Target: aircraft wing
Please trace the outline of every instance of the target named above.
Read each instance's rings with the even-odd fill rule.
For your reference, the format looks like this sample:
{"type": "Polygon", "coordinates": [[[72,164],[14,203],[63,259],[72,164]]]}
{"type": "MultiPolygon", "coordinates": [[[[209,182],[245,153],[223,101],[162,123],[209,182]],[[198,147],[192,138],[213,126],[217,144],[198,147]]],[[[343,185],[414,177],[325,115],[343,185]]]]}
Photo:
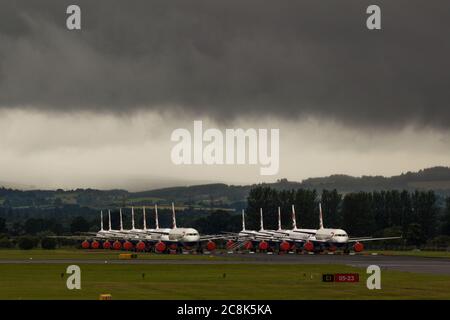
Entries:
{"type": "Polygon", "coordinates": [[[219,235],[208,235],[200,236],[199,242],[200,241],[217,240],[227,239],[230,236],[222,234],[217,234],[219,235]]]}
{"type": "Polygon", "coordinates": [[[349,243],[354,242],[361,242],[374,241],[391,240],[396,239],[400,239],[403,237],[399,236],[397,237],[390,237],[374,238],[370,237],[362,238],[350,238],[348,241],[349,243]]]}
{"type": "Polygon", "coordinates": [[[167,235],[169,234],[169,232],[161,231],[150,230],[146,230],[146,233],[150,234],[154,234],[167,235]]]}
{"type": "Polygon", "coordinates": [[[48,238],[61,239],[65,239],[82,240],[86,240],[87,238],[91,238],[91,236],[84,236],[76,235],[78,236],[72,235],[74,236],[48,236],[48,238]]]}

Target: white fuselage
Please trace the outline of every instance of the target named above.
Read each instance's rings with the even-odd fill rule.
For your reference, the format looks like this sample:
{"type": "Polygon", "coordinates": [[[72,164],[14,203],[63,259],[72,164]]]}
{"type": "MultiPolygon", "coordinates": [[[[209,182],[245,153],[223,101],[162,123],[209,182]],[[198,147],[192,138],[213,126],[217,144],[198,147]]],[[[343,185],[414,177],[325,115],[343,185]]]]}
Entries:
{"type": "Polygon", "coordinates": [[[312,238],[314,235],[316,231],[317,230],[309,229],[293,229],[291,230],[286,230],[287,234],[287,237],[294,240],[306,241],[312,238]]]}
{"type": "Polygon", "coordinates": [[[117,230],[99,230],[101,231],[97,232],[96,237],[101,238],[109,239],[118,238],[130,239],[134,239],[138,238],[138,236],[132,233],[131,233],[127,230],[128,231],[122,230],[123,231],[117,230]]]}
{"type": "Polygon", "coordinates": [[[337,243],[347,243],[349,238],[347,233],[344,230],[340,229],[322,228],[317,230],[315,235],[315,239],[322,241],[327,241],[337,243]]]}
{"type": "Polygon", "coordinates": [[[266,230],[262,231],[264,232],[271,235],[277,239],[283,240],[282,239],[284,238],[289,240],[302,241],[306,241],[312,238],[316,232],[316,230],[314,229],[294,229],[290,230],[266,230]]]}
{"type": "Polygon", "coordinates": [[[166,241],[185,242],[197,242],[201,239],[199,233],[196,229],[190,228],[160,228],[158,229],[154,229],[155,233],[151,233],[151,239],[154,240],[166,241]]]}

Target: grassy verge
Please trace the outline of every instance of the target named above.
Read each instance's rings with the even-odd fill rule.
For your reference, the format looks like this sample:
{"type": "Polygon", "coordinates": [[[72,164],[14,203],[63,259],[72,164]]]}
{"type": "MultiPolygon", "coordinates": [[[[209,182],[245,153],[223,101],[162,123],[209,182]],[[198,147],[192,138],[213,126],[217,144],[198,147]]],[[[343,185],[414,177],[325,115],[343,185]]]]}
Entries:
{"type": "Polygon", "coordinates": [[[67,274],[65,265],[0,265],[0,299],[98,299],[100,293],[110,293],[114,299],[450,299],[450,276],[427,275],[383,270],[381,290],[367,290],[365,270],[341,265],[125,265],[81,265],[81,290],[68,290],[66,286],[67,274]],[[344,273],[347,272],[360,272],[360,283],[322,283],[322,273],[344,273]]]}
{"type": "MultiPolygon", "coordinates": [[[[131,252],[107,250],[92,250],[70,249],[42,250],[44,249],[23,250],[15,249],[6,249],[4,250],[0,250],[0,260],[31,260],[29,259],[38,260],[74,259],[85,260],[83,259],[98,260],[119,260],[119,253],[129,253],[131,252]]],[[[179,254],[175,255],[167,254],[145,253],[138,253],[138,259],[145,259],[168,260],[174,259],[177,260],[181,259],[186,260],[217,260],[230,259],[230,257],[226,257],[203,255],[196,255],[192,254],[186,255],[179,254]]]]}

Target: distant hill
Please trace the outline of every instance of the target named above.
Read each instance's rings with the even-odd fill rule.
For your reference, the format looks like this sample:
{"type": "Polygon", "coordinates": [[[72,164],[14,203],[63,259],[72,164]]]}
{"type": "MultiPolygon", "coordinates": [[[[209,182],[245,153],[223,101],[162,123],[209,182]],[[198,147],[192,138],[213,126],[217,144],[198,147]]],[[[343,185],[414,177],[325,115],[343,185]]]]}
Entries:
{"type": "MultiPolygon", "coordinates": [[[[403,173],[397,176],[388,177],[378,176],[366,176],[356,177],[337,174],[326,177],[312,178],[306,179],[301,182],[288,181],[287,179],[281,179],[274,183],[263,184],[279,190],[285,190],[302,188],[309,189],[316,189],[319,193],[324,189],[336,189],[341,193],[395,189],[404,190],[434,190],[439,193],[446,195],[450,195],[450,167],[433,167],[414,172],[403,173]]],[[[150,197],[165,199],[175,199],[189,202],[214,200],[215,201],[222,199],[232,202],[244,201],[249,191],[254,185],[248,185],[240,186],[221,184],[208,184],[185,187],[176,187],[153,190],[136,193],[132,195],[143,198],[150,197]]]]}
{"type": "Polygon", "coordinates": [[[0,181],[0,188],[18,189],[21,190],[28,190],[35,189],[35,187],[31,185],[27,185],[16,183],[4,181],[0,181]]]}
{"type": "MultiPolygon", "coordinates": [[[[79,189],[68,191],[61,190],[51,191],[43,191],[39,190],[23,191],[0,188],[0,205],[20,206],[22,207],[33,206],[75,205],[102,208],[109,207],[151,205],[156,202],[163,206],[173,201],[181,206],[206,209],[225,208],[237,208],[244,207],[249,190],[256,185],[245,185],[241,186],[217,183],[200,185],[174,187],[138,192],[131,192],[124,190],[107,190],[103,191],[91,189],[79,189]]],[[[285,190],[302,188],[309,189],[316,189],[319,193],[324,189],[336,189],[341,193],[364,191],[399,189],[400,190],[433,190],[442,195],[450,195],[450,168],[441,166],[424,169],[417,172],[407,172],[393,177],[373,176],[365,176],[357,177],[336,174],[327,177],[311,178],[298,182],[289,181],[285,179],[281,179],[274,183],[263,184],[279,190],[285,190]]]]}
{"type": "Polygon", "coordinates": [[[441,193],[450,194],[450,168],[441,166],[424,169],[417,172],[411,172],[403,173],[397,176],[388,177],[378,176],[370,176],[354,177],[346,175],[332,175],[328,177],[318,178],[310,178],[302,181],[301,186],[304,188],[314,188],[319,190],[324,189],[336,189],[341,192],[368,191],[387,189],[415,190],[416,189],[431,189],[441,193]]]}

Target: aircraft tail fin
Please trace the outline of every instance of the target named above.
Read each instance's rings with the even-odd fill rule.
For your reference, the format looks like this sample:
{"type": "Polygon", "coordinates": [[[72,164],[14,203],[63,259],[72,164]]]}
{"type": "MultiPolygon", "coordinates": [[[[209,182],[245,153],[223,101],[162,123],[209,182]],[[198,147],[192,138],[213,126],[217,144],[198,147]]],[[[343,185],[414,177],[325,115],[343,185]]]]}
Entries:
{"type": "Polygon", "coordinates": [[[145,206],[143,206],[143,230],[147,230],[146,221],[146,215],[145,206]]]}
{"type": "Polygon", "coordinates": [[[122,211],[120,207],[119,211],[120,219],[120,231],[123,231],[123,222],[122,211]]]}
{"type": "Polygon", "coordinates": [[[155,202],[155,219],[156,229],[159,229],[159,225],[158,212],[157,204],[155,202]]]}
{"type": "Polygon", "coordinates": [[[292,205],[292,225],[294,230],[298,229],[297,228],[296,220],[295,205],[292,205]]]}
{"type": "Polygon", "coordinates": [[[174,204],[172,201],[172,212],[173,228],[175,229],[177,228],[176,221],[176,217],[174,204]]]}
{"type": "Polygon", "coordinates": [[[325,228],[323,226],[323,217],[321,204],[319,201],[319,217],[320,229],[321,229],[325,228]]]}
{"type": "Polygon", "coordinates": [[[104,231],[103,226],[103,212],[101,209],[101,219],[100,223],[101,227],[100,231],[104,231]]]}
{"type": "Polygon", "coordinates": [[[242,231],[245,231],[246,230],[245,223],[245,212],[243,208],[242,211],[242,231]]]}
{"type": "Polygon", "coordinates": [[[282,230],[281,221],[281,210],[279,206],[278,209],[278,230],[280,231],[282,230]]]}
{"type": "Polygon", "coordinates": [[[134,214],[134,207],[132,207],[132,230],[135,230],[134,214]]]}
{"type": "Polygon", "coordinates": [[[113,230],[112,229],[111,224],[111,214],[109,209],[108,211],[108,215],[109,227],[109,231],[113,230]]]}
{"type": "Polygon", "coordinates": [[[260,230],[264,230],[263,219],[263,212],[261,207],[260,209],[260,230]]]}

